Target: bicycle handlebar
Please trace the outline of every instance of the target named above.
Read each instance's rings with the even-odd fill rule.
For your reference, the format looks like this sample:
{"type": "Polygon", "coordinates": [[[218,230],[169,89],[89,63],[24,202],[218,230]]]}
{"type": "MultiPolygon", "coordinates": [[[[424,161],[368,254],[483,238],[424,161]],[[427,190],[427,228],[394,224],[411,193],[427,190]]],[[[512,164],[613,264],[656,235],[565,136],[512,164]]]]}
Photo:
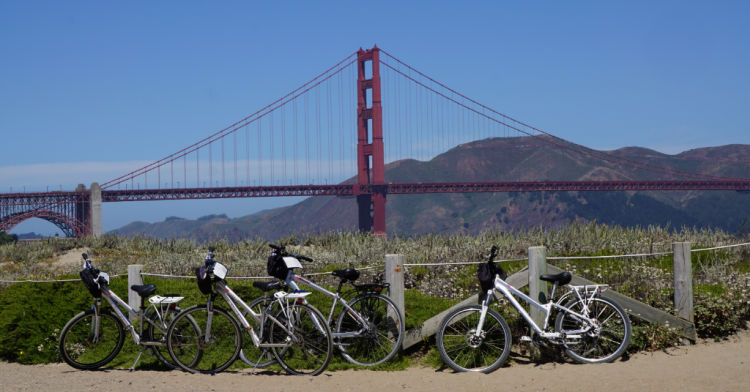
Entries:
{"type": "Polygon", "coordinates": [[[313,259],[309,257],[296,254],[289,254],[286,250],[285,246],[281,245],[272,244],[268,244],[268,246],[272,248],[275,251],[281,256],[291,256],[303,261],[311,262],[315,261],[313,259]]]}
{"type": "Polygon", "coordinates": [[[93,268],[93,265],[92,265],[87,253],[82,253],[82,257],[84,262],[83,267],[85,269],[89,268],[93,268]]]}
{"type": "Polygon", "coordinates": [[[503,280],[507,278],[507,274],[500,265],[496,264],[494,260],[498,253],[498,247],[495,245],[493,245],[488,256],[488,264],[493,274],[499,274],[503,280]]]}

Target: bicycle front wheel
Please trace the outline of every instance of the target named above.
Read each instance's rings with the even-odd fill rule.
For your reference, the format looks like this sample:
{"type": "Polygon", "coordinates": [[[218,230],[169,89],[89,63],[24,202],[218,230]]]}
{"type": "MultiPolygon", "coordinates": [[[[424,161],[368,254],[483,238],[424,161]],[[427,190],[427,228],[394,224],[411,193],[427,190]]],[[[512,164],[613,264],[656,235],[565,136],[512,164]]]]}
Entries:
{"type": "Polygon", "coordinates": [[[437,347],[443,361],[454,370],[461,372],[469,371],[487,373],[494,371],[506,361],[510,353],[511,341],[511,334],[509,326],[502,316],[493,309],[488,309],[481,331],[477,332],[482,309],[480,305],[468,305],[457,309],[448,314],[441,323],[436,338],[437,347]]]}
{"type": "Polygon", "coordinates": [[[232,364],[239,354],[242,342],[242,333],[237,321],[224,310],[215,306],[211,311],[204,305],[198,305],[187,309],[177,315],[167,331],[167,347],[173,361],[183,370],[193,373],[200,373],[213,374],[224,370],[232,364]],[[183,331],[191,331],[195,323],[199,327],[198,335],[186,334],[183,331]]]}
{"type": "Polygon", "coordinates": [[[363,366],[374,366],[385,362],[393,358],[400,349],[404,334],[404,326],[403,317],[393,301],[381,294],[366,294],[354,298],[350,305],[365,321],[364,326],[356,316],[346,310],[342,311],[337,322],[335,343],[346,360],[352,363],[363,366]]]}
{"type": "Polygon", "coordinates": [[[121,321],[107,309],[101,311],[97,318],[93,310],[84,311],[73,317],[64,327],[60,335],[59,348],[63,360],[72,367],[83,370],[94,370],[110,362],[120,351],[124,343],[125,331],[121,321]]]}
{"type": "Polygon", "coordinates": [[[572,311],[593,319],[593,326],[572,314],[563,310],[557,316],[555,325],[556,331],[565,333],[564,345],[566,354],[573,359],[582,363],[598,363],[611,362],[623,354],[629,344],[631,336],[631,325],[628,317],[624,310],[614,301],[603,297],[595,297],[591,299],[574,299],[564,306],[572,311]]]}
{"type": "Polygon", "coordinates": [[[315,308],[303,303],[293,303],[276,313],[270,321],[270,342],[280,347],[272,347],[272,351],[276,359],[285,371],[291,374],[300,375],[317,375],[324,371],[330,360],[332,353],[332,340],[330,330],[323,315],[315,308]]]}

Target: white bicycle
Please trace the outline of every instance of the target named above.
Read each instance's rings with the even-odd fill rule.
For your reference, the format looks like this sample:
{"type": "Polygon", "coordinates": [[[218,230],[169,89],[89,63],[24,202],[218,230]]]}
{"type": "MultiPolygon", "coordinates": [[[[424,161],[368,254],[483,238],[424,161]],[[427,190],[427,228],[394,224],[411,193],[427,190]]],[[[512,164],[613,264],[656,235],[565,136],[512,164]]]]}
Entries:
{"type": "MultiPolygon", "coordinates": [[[[155,284],[135,285],[130,287],[141,296],[141,305],[139,310],[134,309],[109,289],[109,275],[93,267],[85,252],[83,256],[83,269],[80,273],[83,283],[95,299],[91,309],[80,313],[67,322],[62,330],[59,342],[59,349],[63,360],[74,368],[85,370],[97,369],[111,362],[123,347],[125,336],[129,332],[135,344],[143,347],[131,367],[132,371],[146,349],[150,348],[159,360],[169,368],[176,368],[167,350],[166,337],[168,326],[181,310],[177,305],[184,297],[171,294],[163,296],[153,295],[157,289],[155,284]],[[102,297],[110,305],[110,309],[102,307],[102,297]],[[138,328],[132,323],[126,314],[133,315],[138,328]],[[145,299],[148,295],[149,306],[145,306],[145,299]]],[[[199,334],[199,327],[192,318],[187,318],[180,329],[174,331],[175,350],[179,351],[179,342],[196,338],[199,334]]],[[[196,362],[201,357],[195,357],[196,362]]]]}
{"type": "MultiPolygon", "coordinates": [[[[486,264],[480,264],[479,274],[484,288],[482,304],[463,306],[449,313],[442,321],[436,338],[437,348],[444,362],[456,371],[471,371],[489,373],[500,367],[509,358],[511,343],[511,331],[505,319],[489,305],[495,291],[502,293],[534,331],[533,342],[538,343],[547,342],[561,346],[569,357],[581,363],[597,363],[610,362],[621,356],[628,347],[631,336],[631,324],[625,311],[614,301],[602,296],[608,285],[568,286],[569,291],[558,300],[541,304],[506,282],[507,276],[501,267],[493,263],[498,248],[493,246],[486,264]],[[544,311],[545,316],[542,326],[536,323],[513,295],[544,311]],[[556,314],[554,327],[549,324],[553,309],[556,314]],[[486,274],[490,279],[481,279],[486,274]]],[[[556,287],[569,284],[573,276],[567,271],[554,275],[541,275],[540,279],[554,284],[549,298],[553,298],[556,287]]]]}
{"type": "MultiPolygon", "coordinates": [[[[283,286],[291,288],[296,291],[300,290],[299,284],[305,285],[333,299],[328,315],[327,323],[332,331],[333,343],[348,362],[362,366],[374,366],[390,360],[396,355],[401,346],[404,336],[404,325],[403,316],[394,302],[382,293],[389,288],[389,284],[354,284],[361,272],[353,268],[332,271],[332,275],[340,279],[336,292],[330,291],[302,276],[296,274],[294,270],[303,268],[298,260],[313,262],[311,258],[299,255],[288,254],[284,246],[268,244],[274,250],[268,261],[268,270],[269,274],[283,280],[283,286]],[[357,292],[356,296],[347,300],[341,296],[342,286],[349,282],[357,292]],[[343,308],[335,321],[334,312],[337,304],[343,308]]],[[[271,356],[245,344],[240,355],[241,360],[254,367],[265,367],[275,362],[271,356]]],[[[264,296],[253,301],[249,306],[257,312],[273,303],[273,297],[264,296]]],[[[276,289],[281,282],[263,283],[270,289],[276,289]]],[[[254,282],[255,287],[262,287],[260,282],[254,282]]]]}
{"type": "MultiPolygon", "coordinates": [[[[276,292],[273,296],[273,300],[265,307],[253,309],[242,300],[225,282],[227,267],[213,260],[213,248],[210,248],[203,267],[196,269],[198,288],[209,297],[206,304],[193,306],[176,315],[167,332],[167,347],[172,358],[179,367],[189,372],[213,374],[224,370],[232,364],[241,353],[243,342],[243,329],[249,336],[248,350],[251,346],[265,353],[270,350],[275,360],[288,373],[298,375],[318,375],[328,366],[332,352],[332,341],[330,329],[320,311],[303,301],[310,291],[276,292]],[[196,322],[201,332],[187,341],[181,331],[189,327],[196,322]],[[217,297],[222,297],[231,310],[225,310],[215,304],[217,297]]],[[[254,282],[255,286],[265,291],[278,289],[260,282],[254,282]]]]}

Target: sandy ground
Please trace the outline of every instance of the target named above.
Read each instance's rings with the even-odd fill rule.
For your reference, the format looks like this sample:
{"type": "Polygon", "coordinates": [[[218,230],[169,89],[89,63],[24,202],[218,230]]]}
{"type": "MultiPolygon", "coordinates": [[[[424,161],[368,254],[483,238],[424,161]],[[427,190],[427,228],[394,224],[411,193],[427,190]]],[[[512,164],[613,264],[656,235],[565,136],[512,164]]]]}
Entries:
{"type": "Polygon", "coordinates": [[[214,376],[189,374],[181,372],[109,370],[88,372],[75,370],[64,364],[30,366],[0,362],[0,391],[92,391],[96,390],[119,391],[221,391],[247,390],[262,391],[365,391],[494,391],[678,391],[683,392],[702,391],[750,391],[750,332],[744,331],[726,341],[702,343],[690,346],[671,349],[666,352],[640,353],[614,363],[597,365],[581,365],[570,363],[529,363],[527,358],[514,354],[514,365],[500,369],[489,375],[463,373],[419,367],[393,372],[351,371],[326,372],[318,377],[290,376],[279,374],[251,374],[247,371],[221,373],[214,376]]]}

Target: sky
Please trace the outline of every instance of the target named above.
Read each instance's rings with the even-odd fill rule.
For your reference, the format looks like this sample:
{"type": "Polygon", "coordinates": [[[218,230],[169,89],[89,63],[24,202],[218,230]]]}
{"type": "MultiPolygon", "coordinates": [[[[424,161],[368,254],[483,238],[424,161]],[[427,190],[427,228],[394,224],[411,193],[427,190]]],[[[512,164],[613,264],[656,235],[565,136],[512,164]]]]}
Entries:
{"type": "MultiPolygon", "coordinates": [[[[389,1],[367,2],[337,1],[158,1],[0,1],[0,192],[72,190],[80,183],[105,182],[165,156],[239,120],[305,82],[358,49],[377,46],[472,99],[567,140],[598,149],[641,146],[672,154],[694,148],[730,144],[750,144],[750,33],[750,1],[550,1],[528,2],[492,1],[389,1]]],[[[105,203],[103,207],[105,232],[136,220],[155,222],[170,216],[193,218],[220,212],[235,217],[300,201],[292,198],[163,202],[105,203]]],[[[11,233],[35,232],[48,234],[59,232],[52,224],[34,218],[16,227],[11,233]]]]}

